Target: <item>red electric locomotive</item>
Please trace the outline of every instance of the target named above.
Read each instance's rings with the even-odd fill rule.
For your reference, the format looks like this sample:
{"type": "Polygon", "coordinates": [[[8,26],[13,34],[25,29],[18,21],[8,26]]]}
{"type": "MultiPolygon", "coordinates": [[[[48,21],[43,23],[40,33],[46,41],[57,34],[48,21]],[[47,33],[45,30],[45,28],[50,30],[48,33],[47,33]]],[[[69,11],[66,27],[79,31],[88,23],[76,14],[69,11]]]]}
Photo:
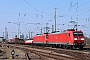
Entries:
{"type": "Polygon", "coordinates": [[[82,49],[84,47],[85,43],[85,41],[83,33],[80,29],[80,31],[72,29],[69,29],[61,33],[60,32],[54,33],[48,33],[50,34],[47,33],[42,35],[38,35],[34,36],[33,40],[33,44],[36,44],[40,45],[38,44],[42,45],[42,44],[54,47],[59,47],[66,48],[70,48],[75,49],[73,48],[78,48],[82,49]]]}
{"type": "Polygon", "coordinates": [[[42,34],[37,34],[37,35],[33,37],[33,44],[39,45],[43,45],[47,44],[47,36],[46,38],[47,34],[48,33],[41,35],[42,34]]]}
{"type": "Polygon", "coordinates": [[[53,33],[48,35],[47,45],[48,44],[54,46],[66,48],[70,48],[75,49],[73,48],[78,48],[82,49],[85,44],[84,36],[82,31],[81,30],[79,31],[76,30],[76,32],[74,29],[70,29],[66,31],[62,32],[64,33],[57,32],[59,33],[53,33]]]}

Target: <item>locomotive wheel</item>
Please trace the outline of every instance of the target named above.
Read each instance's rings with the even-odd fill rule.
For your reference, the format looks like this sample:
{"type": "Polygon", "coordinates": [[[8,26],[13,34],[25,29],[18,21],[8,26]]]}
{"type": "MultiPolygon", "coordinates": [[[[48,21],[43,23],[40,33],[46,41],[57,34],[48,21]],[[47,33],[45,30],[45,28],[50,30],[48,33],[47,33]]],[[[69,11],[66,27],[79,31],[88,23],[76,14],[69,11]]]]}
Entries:
{"type": "Polygon", "coordinates": [[[52,48],[54,48],[54,45],[51,45],[52,48]]]}
{"type": "Polygon", "coordinates": [[[83,46],[80,46],[79,49],[82,50],[83,48],[83,46]]]}
{"type": "Polygon", "coordinates": [[[66,47],[66,49],[69,49],[70,48],[67,44],[66,47]]]}
{"type": "Polygon", "coordinates": [[[71,49],[74,49],[72,50],[77,49],[73,46],[71,46],[71,49]]]}
{"type": "Polygon", "coordinates": [[[66,47],[66,45],[63,45],[62,48],[65,49],[66,47]]]}

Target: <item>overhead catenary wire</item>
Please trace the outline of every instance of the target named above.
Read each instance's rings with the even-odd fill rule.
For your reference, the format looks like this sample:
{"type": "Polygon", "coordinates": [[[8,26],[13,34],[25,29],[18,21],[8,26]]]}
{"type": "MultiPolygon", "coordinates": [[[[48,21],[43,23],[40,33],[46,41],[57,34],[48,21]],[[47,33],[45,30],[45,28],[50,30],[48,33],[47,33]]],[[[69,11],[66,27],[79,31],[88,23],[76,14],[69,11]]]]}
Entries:
{"type": "Polygon", "coordinates": [[[25,1],[21,1],[20,3],[7,11],[6,12],[6,13],[11,10],[23,3],[25,1]]]}
{"type": "Polygon", "coordinates": [[[69,11],[72,11],[76,9],[77,10],[77,11],[73,12],[70,13],[70,12],[68,13],[69,12],[65,12],[67,13],[69,14],[65,14],[65,17],[67,15],[68,17],[68,15],[80,12],[83,10],[90,8],[89,7],[81,9],[78,9],[78,11],[77,8],[79,8],[84,5],[90,2],[90,1],[88,1],[84,3],[78,6],[78,7],[71,10],[69,11]]]}
{"type": "Polygon", "coordinates": [[[59,3],[60,3],[64,0],[61,0],[59,1],[47,8],[44,10],[47,10],[56,5],[59,3]]]}
{"type": "MultiPolygon", "coordinates": [[[[84,5],[85,3],[82,4],[81,6],[84,5]]],[[[40,15],[42,17],[43,15],[40,15]]],[[[38,11],[37,9],[36,10],[38,11]]],[[[25,1],[25,0],[24,0],[25,1]]],[[[33,7],[33,6],[32,6],[33,7]]],[[[35,8],[34,9],[35,9],[35,8]]],[[[42,13],[42,12],[41,13],[42,13]]],[[[39,15],[39,14],[38,14],[39,15]]],[[[53,14],[52,15],[53,15],[53,14]]]]}
{"type": "Polygon", "coordinates": [[[48,14],[48,15],[52,15],[54,14],[47,13],[39,10],[29,3],[25,0],[24,1],[24,2],[33,8],[37,11],[41,13],[48,14]]]}
{"type": "MultiPolygon", "coordinates": [[[[7,12],[13,9],[22,3],[21,1],[21,3],[16,6],[15,6],[7,11],[2,13],[8,13],[15,14],[19,14],[17,13],[7,12]]],[[[40,15],[42,19],[44,16],[42,14],[45,12],[41,11],[40,11],[31,5],[33,8],[42,13],[37,15],[39,16],[40,15]]],[[[45,13],[46,14],[50,15],[49,16],[54,14],[45,13]]],[[[26,0],[24,0],[24,1],[25,1],[26,0]]],[[[27,3],[27,2],[26,1],[26,3],[27,3]]]]}
{"type": "Polygon", "coordinates": [[[14,0],[13,2],[1,10],[1,12],[5,10],[17,1],[18,0],[14,0]]]}
{"type": "MultiPolygon", "coordinates": [[[[27,15],[34,15],[34,17],[38,18],[39,17],[39,18],[43,18],[47,16],[51,17],[50,16],[53,16],[53,13],[51,14],[48,12],[48,14],[44,14],[46,10],[45,9],[40,11],[39,9],[36,8],[36,9],[35,8],[32,8],[35,9],[37,12],[36,14],[27,13],[25,12],[25,13],[21,13],[21,12],[19,12],[21,16],[24,15],[23,17],[26,17],[27,15]]],[[[66,13],[68,15],[69,18],[69,15],[72,15],[72,18],[74,15],[76,15],[80,13],[82,14],[82,13],[85,13],[85,12],[81,12],[79,10],[81,10],[81,11],[86,11],[88,8],[86,10],[84,10],[86,7],[83,8],[83,10],[79,9],[76,11],[76,8],[74,8],[75,9],[75,12],[72,12],[73,9],[71,9],[71,12],[68,12],[69,14],[66,13]],[[72,14],[72,13],[74,13],[72,14]]],[[[65,5],[62,6],[62,9],[60,8],[57,9],[58,10],[60,9],[61,10],[65,9],[68,5],[65,6],[65,5]]],[[[11,14],[18,14],[18,13],[12,13],[12,12],[9,12],[7,11],[7,13],[11,13],[11,14]]],[[[54,4],[51,6],[51,8],[54,7],[54,4]]],[[[12,9],[8,11],[11,11],[12,9]]],[[[34,7],[33,5],[31,6],[32,7],[32,6],[34,7]]],[[[59,16],[58,14],[57,16],[59,16]]],[[[65,15],[62,15],[65,16],[65,15]]],[[[51,19],[54,20],[54,19],[51,19]]],[[[27,3],[25,2],[27,4],[27,3]]],[[[30,6],[30,5],[28,4],[30,6]]],[[[75,18],[77,18],[75,17],[75,18]]],[[[44,20],[42,19],[42,20],[44,20]]],[[[46,0],[45,0],[46,1],[46,0]]],[[[29,3],[30,3],[30,2],[29,3]]],[[[58,2],[59,3],[59,2],[58,2]]],[[[76,3],[76,2],[75,3],[76,3]]],[[[83,5],[82,6],[83,6],[83,5]]],[[[16,7],[17,7],[17,6],[16,7]]],[[[48,9],[47,9],[48,10],[48,9]]],[[[68,10],[68,9],[67,9],[68,10]]],[[[64,13],[65,14],[65,13],[64,13]]],[[[71,16],[70,16],[71,17],[71,16]]],[[[53,18],[53,17],[52,17],[53,18]]],[[[79,18],[78,18],[79,19],[79,18]]],[[[31,21],[30,22],[31,22],[31,21]]],[[[41,21],[40,22],[41,22],[41,21]]]]}
{"type": "Polygon", "coordinates": [[[78,6],[78,2],[74,4],[76,5],[72,6],[72,1],[70,4],[70,8],[73,7],[77,6],[77,7],[69,11],[72,11],[76,9],[78,12],[77,8],[79,8],[84,5],[90,2],[90,0],[88,1],[87,1],[84,3],[78,6]]]}
{"type": "MultiPolygon", "coordinates": [[[[31,6],[38,11],[40,11],[34,7],[33,6],[29,4],[31,6]]],[[[25,1],[27,0],[23,0],[27,3],[29,3],[25,1]]],[[[85,4],[86,3],[82,4],[81,6],[85,4]]],[[[61,1],[63,0],[59,0],[61,1]]],[[[11,8],[10,10],[12,10],[11,8]]],[[[43,13],[42,11],[41,13],[43,13]]],[[[52,13],[51,15],[53,15],[52,13]]],[[[39,15],[39,14],[38,13],[38,15],[39,15]]],[[[49,13],[49,15],[50,15],[50,14],[49,13]]]]}
{"type": "Polygon", "coordinates": [[[78,3],[79,2],[75,3],[75,5],[72,5],[72,1],[70,4],[69,12],[70,12],[72,7],[76,7],[76,12],[78,7],[78,3]]]}
{"type": "Polygon", "coordinates": [[[25,1],[20,2],[18,5],[17,5],[10,9],[3,13],[7,13],[11,10],[18,6],[22,3],[25,1]]]}
{"type": "Polygon", "coordinates": [[[67,14],[63,16],[68,16],[72,14],[74,15],[71,16],[75,16],[80,15],[86,13],[86,11],[82,13],[80,13],[78,12],[80,12],[87,9],[90,10],[90,7],[85,8],[81,9],[76,12],[77,11],[73,12],[72,12],[68,14],[67,14]],[[74,14],[77,13],[78,13],[80,14],[74,14]]]}

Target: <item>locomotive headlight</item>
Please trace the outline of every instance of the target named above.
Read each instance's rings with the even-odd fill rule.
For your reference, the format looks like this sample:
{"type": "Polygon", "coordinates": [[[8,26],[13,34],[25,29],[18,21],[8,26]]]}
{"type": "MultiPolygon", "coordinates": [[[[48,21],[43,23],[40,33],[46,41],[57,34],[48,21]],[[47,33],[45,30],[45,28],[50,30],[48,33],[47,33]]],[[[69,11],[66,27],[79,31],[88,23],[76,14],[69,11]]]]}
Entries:
{"type": "Polygon", "coordinates": [[[84,40],[84,38],[81,38],[81,40],[84,40]]]}
{"type": "Polygon", "coordinates": [[[74,38],[74,40],[77,40],[77,38],[74,38]]]}

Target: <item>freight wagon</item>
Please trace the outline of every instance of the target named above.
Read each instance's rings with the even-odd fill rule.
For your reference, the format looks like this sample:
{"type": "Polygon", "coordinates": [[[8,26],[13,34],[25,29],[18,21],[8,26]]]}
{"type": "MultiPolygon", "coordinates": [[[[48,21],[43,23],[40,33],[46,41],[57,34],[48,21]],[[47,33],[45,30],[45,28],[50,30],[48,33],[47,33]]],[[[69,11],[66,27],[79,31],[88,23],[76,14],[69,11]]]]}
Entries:
{"type": "Polygon", "coordinates": [[[33,39],[29,40],[24,40],[24,44],[27,45],[31,45],[33,41],[33,39]]]}
{"type": "Polygon", "coordinates": [[[24,44],[24,40],[22,39],[17,38],[13,38],[9,40],[8,43],[13,44],[24,44]]]}

